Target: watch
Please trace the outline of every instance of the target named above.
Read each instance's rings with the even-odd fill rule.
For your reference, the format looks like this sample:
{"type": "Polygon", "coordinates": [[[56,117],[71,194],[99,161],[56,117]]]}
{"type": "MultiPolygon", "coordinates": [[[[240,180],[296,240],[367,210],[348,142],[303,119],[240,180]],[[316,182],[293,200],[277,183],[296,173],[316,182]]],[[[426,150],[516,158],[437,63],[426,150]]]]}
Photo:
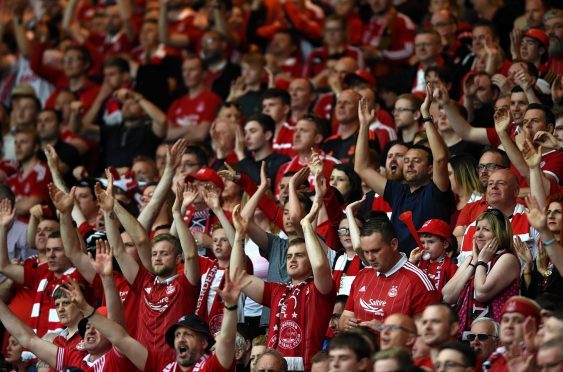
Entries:
{"type": "Polygon", "coordinates": [[[427,117],[422,117],[422,121],[423,123],[426,122],[433,122],[433,116],[431,115],[427,117]]]}

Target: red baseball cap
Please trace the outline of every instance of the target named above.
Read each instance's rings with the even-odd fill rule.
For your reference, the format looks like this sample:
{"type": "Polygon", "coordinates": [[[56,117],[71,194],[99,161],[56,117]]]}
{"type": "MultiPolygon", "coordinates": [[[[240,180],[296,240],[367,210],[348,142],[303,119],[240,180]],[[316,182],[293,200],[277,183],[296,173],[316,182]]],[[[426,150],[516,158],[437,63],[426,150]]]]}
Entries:
{"type": "Polygon", "coordinates": [[[374,77],[369,71],[361,69],[357,69],[354,73],[350,73],[346,75],[345,79],[345,83],[348,85],[352,85],[354,80],[357,81],[357,79],[369,84],[372,88],[375,86],[376,82],[374,77]]]}
{"type": "Polygon", "coordinates": [[[194,174],[187,175],[185,181],[187,182],[191,182],[194,180],[205,181],[209,181],[211,182],[221,189],[225,188],[222,180],[217,173],[212,168],[204,167],[194,174]]]}
{"type": "Polygon", "coordinates": [[[431,219],[426,221],[423,225],[418,231],[419,234],[426,233],[439,236],[445,239],[449,242],[451,241],[451,229],[448,223],[442,220],[438,219],[431,219]]]}
{"type": "Polygon", "coordinates": [[[526,317],[531,316],[535,318],[537,326],[540,324],[541,317],[540,315],[541,311],[541,307],[534,301],[528,298],[521,296],[513,296],[507,300],[501,310],[501,316],[507,313],[518,313],[523,315],[526,317]]]}
{"type": "Polygon", "coordinates": [[[532,28],[528,30],[521,36],[531,38],[541,43],[546,49],[549,45],[549,38],[546,33],[542,30],[537,28],[532,28]]]}

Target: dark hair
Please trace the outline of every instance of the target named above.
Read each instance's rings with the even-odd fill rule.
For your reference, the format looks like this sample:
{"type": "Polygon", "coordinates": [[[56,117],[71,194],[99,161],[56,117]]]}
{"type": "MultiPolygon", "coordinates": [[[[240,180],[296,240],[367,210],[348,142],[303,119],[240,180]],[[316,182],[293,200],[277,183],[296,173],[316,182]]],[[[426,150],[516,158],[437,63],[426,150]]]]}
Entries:
{"type": "Polygon", "coordinates": [[[493,38],[497,38],[498,40],[498,31],[496,25],[490,21],[481,19],[473,23],[472,31],[476,29],[474,28],[481,27],[486,27],[490,29],[492,34],[493,34],[493,38]]]}
{"type": "Polygon", "coordinates": [[[177,255],[181,255],[182,253],[182,248],[180,242],[178,238],[168,233],[165,233],[157,235],[152,239],[152,246],[153,246],[157,243],[162,241],[166,241],[170,243],[174,246],[176,256],[177,255]]]}
{"type": "Polygon", "coordinates": [[[383,240],[388,244],[390,244],[392,240],[397,238],[397,234],[394,227],[388,218],[382,216],[367,220],[361,228],[360,231],[360,236],[370,236],[375,233],[381,234],[383,240]]]}
{"type": "Polygon", "coordinates": [[[283,34],[287,35],[290,39],[291,44],[296,47],[299,46],[300,41],[299,36],[296,32],[291,29],[287,28],[283,28],[285,29],[280,29],[274,33],[279,34],[283,34]]]}
{"type": "Polygon", "coordinates": [[[389,142],[384,146],[380,154],[379,159],[380,166],[385,167],[385,163],[389,152],[392,147],[396,145],[400,145],[408,148],[408,146],[403,142],[399,139],[397,139],[389,142]]]}
{"type": "Polygon", "coordinates": [[[481,152],[480,157],[481,157],[486,153],[490,152],[498,155],[501,156],[501,165],[505,167],[506,168],[510,167],[511,162],[506,152],[500,149],[492,147],[487,147],[481,152]]]}
{"type": "Polygon", "coordinates": [[[41,141],[38,133],[36,129],[34,128],[20,128],[16,130],[15,134],[24,134],[31,135],[33,138],[33,145],[35,146],[39,146],[41,145],[41,141]]]}
{"type": "Polygon", "coordinates": [[[84,188],[88,188],[90,191],[91,195],[94,200],[96,199],[95,190],[95,188],[96,180],[90,178],[86,178],[77,182],[75,186],[77,187],[84,188]]]}
{"type": "Polygon", "coordinates": [[[251,116],[246,120],[246,124],[251,121],[255,121],[260,124],[264,132],[264,133],[269,131],[272,132],[272,136],[271,140],[273,140],[274,135],[275,131],[275,123],[273,119],[268,115],[262,113],[258,113],[251,116]]]}
{"type": "Polygon", "coordinates": [[[263,93],[262,98],[262,102],[267,99],[273,99],[277,98],[281,100],[282,104],[285,105],[289,106],[291,102],[291,98],[288,92],[285,90],[278,88],[269,88],[263,93]]]}
{"type": "Polygon", "coordinates": [[[196,156],[198,164],[202,166],[206,166],[208,162],[208,157],[207,153],[199,146],[191,145],[186,147],[184,154],[192,154],[196,156]]]}
{"type": "Polygon", "coordinates": [[[467,344],[462,342],[456,341],[452,341],[446,343],[439,348],[439,351],[446,350],[444,349],[454,350],[458,352],[463,355],[463,360],[466,367],[475,367],[477,359],[475,351],[467,344]]]}
{"type": "Polygon", "coordinates": [[[298,237],[289,241],[288,246],[288,248],[292,246],[303,244],[305,244],[305,239],[300,237],[298,237]]]}
{"type": "Polygon", "coordinates": [[[445,83],[453,83],[453,76],[452,72],[449,68],[440,66],[429,66],[424,72],[426,78],[431,72],[437,73],[436,74],[441,81],[445,83]]]}
{"type": "Polygon", "coordinates": [[[92,65],[92,59],[90,53],[86,47],[79,45],[75,44],[71,44],[66,50],[65,53],[71,50],[73,50],[78,51],[81,55],[81,57],[88,67],[86,70],[92,65]]]}
{"type": "Polygon", "coordinates": [[[15,202],[15,196],[11,189],[7,185],[3,184],[0,184],[0,200],[7,198],[11,203],[13,209],[15,202]]]}
{"type": "Polygon", "coordinates": [[[555,124],[556,120],[555,121],[555,116],[551,110],[546,106],[542,104],[538,103],[529,103],[527,110],[531,110],[534,109],[543,111],[544,115],[545,123],[546,126],[550,124],[555,124]]]}
{"type": "Polygon", "coordinates": [[[431,303],[425,308],[434,307],[440,307],[444,308],[448,311],[449,317],[448,322],[449,320],[449,325],[454,323],[459,322],[459,318],[457,312],[450,306],[444,303],[431,303]]]}
{"type": "Polygon", "coordinates": [[[122,73],[129,73],[130,71],[130,66],[127,60],[121,57],[109,57],[104,63],[104,68],[111,67],[116,67],[122,73]]]}
{"type": "Polygon", "coordinates": [[[311,114],[307,114],[302,116],[299,120],[304,120],[312,122],[315,125],[317,133],[321,134],[323,138],[323,140],[328,137],[330,136],[330,125],[328,121],[326,119],[316,115],[311,114]]]}
{"type": "Polygon", "coordinates": [[[312,357],[311,362],[313,364],[323,362],[329,360],[329,356],[327,350],[322,350],[318,352],[312,357]]]}
{"type": "Polygon", "coordinates": [[[426,146],[425,146],[418,144],[413,144],[409,146],[408,145],[409,150],[414,149],[418,149],[423,151],[427,153],[428,158],[428,162],[431,166],[433,162],[433,155],[431,149],[426,146]]]}
{"type": "Polygon", "coordinates": [[[41,110],[40,109],[39,114],[40,114],[44,112],[52,112],[55,116],[55,120],[56,118],[57,125],[59,125],[62,123],[63,119],[62,112],[58,110],[56,110],[52,108],[46,108],[41,110]]]}
{"type": "Polygon", "coordinates": [[[361,199],[363,193],[361,185],[361,179],[350,164],[341,163],[334,166],[333,171],[336,169],[345,173],[349,180],[351,189],[349,196],[343,202],[348,203],[361,199]]]}
{"type": "Polygon", "coordinates": [[[369,358],[371,354],[371,349],[369,345],[365,339],[360,334],[347,332],[343,332],[335,336],[331,341],[328,348],[329,352],[336,349],[351,349],[355,354],[358,361],[364,358],[369,358]]]}

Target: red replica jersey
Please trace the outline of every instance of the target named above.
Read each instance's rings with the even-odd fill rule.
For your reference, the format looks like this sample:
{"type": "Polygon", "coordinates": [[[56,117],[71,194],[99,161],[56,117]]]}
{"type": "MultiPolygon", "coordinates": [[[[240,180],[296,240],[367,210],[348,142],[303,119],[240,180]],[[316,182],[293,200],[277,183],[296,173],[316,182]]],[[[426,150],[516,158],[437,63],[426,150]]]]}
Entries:
{"type": "Polygon", "coordinates": [[[357,276],[353,283],[345,309],[353,312],[355,317],[363,321],[376,319],[382,322],[391,314],[400,313],[413,317],[421,312],[430,304],[440,302],[440,295],[428,277],[418,268],[407,260],[404,254],[400,261],[386,274],[379,273],[370,267],[363,269],[357,276]]]}
{"type": "Polygon", "coordinates": [[[140,267],[134,282],[131,286],[132,290],[138,292],[140,297],[137,310],[138,314],[137,340],[149,349],[166,350],[172,359],[175,351],[166,344],[164,335],[169,327],[174,324],[183,316],[190,313],[194,313],[196,301],[199,293],[199,288],[191,285],[182,272],[161,282],[155,275],[148,272],[144,267],[140,267]]]}
{"type": "MultiPolygon", "coordinates": [[[[158,351],[149,349],[149,351],[144,371],[149,372],[179,372],[183,370],[177,366],[176,357],[167,359],[163,359],[163,355],[158,351]]],[[[220,364],[215,354],[210,355],[208,354],[204,354],[195,365],[191,371],[194,372],[221,372],[234,371],[235,362],[232,364],[230,368],[226,369],[220,364]]]]}
{"type": "MultiPolygon", "coordinates": [[[[330,55],[327,47],[324,46],[313,50],[309,55],[307,59],[304,75],[306,78],[310,78],[314,77],[324,70],[326,69],[326,63],[330,55]]],[[[363,69],[363,54],[361,50],[357,47],[346,45],[343,52],[337,53],[341,57],[351,57],[359,63],[358,69],[363,69]]]]}
{"type": "Polygon", "coordinates": [[[435,262],[427,261],[420,261],[417,265],[429,278],[432,282],[440,295],[441,295],[441,291],[445,284],[453,277],[456,272],[458,268],[456,264],[452,262],[451,258],[446,255],[435,262]]]}
{"type": "Polygon", "coordinates": [[[89,354],[84,350],[82,343],[80,348],[67,346],[67,347],[57,347],[56,363],[55,370],[58,371],[64,370],[64,367],[71,366],[81,366],[83,359],[89,354]]]}
{"type": "Polygon", "coordinates": [[[72,279],[88,288],[88,284],[74,267],[70,268],[58,279],[53,272],[49,270],[38,270],[31,266],[24,265],[24,285],[35,290],[35,296],[31,313],[30,322],[30,326],[39,337],[50,331],[54,331],[62,328],[56,310],[55,304],[52,298],[52,295],[56,288],[64,282],[68,282],[72,279]]]}
{"type": "Polygon", "coordinates": [[[186,6],[174,20],[169,17],[169,29],[170,33],[177,33],[187,35],[190,41],[190,49],[195,50],[198,48],[201,37],[203,33],[194,23],[196,15],[196,12],[192,9],[186,6]]]}
{"type": "MultiPolygon", "coordinates": [[[[524,211],[525,210],[525,206],[521,204],[516,204],[514,211],[510,220],[514,236],[518,235],[523,242],[534,241],[534,236],[530,235],[533,229],[530,225],[524,211]]],[[[473,243],[476,225],[475,219],[467,228],[463,236],[461,253],[458,257],[458,262],[463,262],[467,256],[471,255],[473,247],[473,243]]],[[[532,251],[533,256],[535,256],[532,251]]]]}
{"type": "MultiPolygon", "coordinates": [[[[47,166],[44,162],[38,160],[32,169],[24,179],[23,174],[23,170],[20,168],[16,173],[11,175],[6,181],[6,185],[10,187],[15,196],[17,201],[25,197],[34,196],[40,198],[42,202],[48,203],[50,199],[47,186],[52,180],[50,172],[47,166]]],[[[23,222],[27,223],[29,217],[19,218],[23,222]]]]}
{"type": "Polygon", "coordinates": [[[99,52],[105,56],[121,54],[125,53],[129,53],[132,48],[133,44],[129,39],[126,32],[122,28],[122,30],[112,37],[106,34],[102,35],[95,32],[90,33],[87,39],[92,45],[96,46],[99,52]]]}
{"type": "Polygon", "coordinates": [[[295,151],[293,150],[293,146],[294,126],[287,123],[284,123],[277,135],[273,141],[273,150],[278,153],[286,155],[290,157],[295,156],[295,151]]]}
{"type": "Polygon", "coordinates": [[[323,295],[317,289],[312,278],[296,285],[266,282],[261,305],[271,307],[270,315],[267,348],[274,348],[280,351],[294,370],[311,370],[311,358],[322,348],[322,344],[334,306],[336,291],[334,284],[329,293],[323,295]]]}
{"type": "MultiPolygon", "coordinates": [[[[284,174],[287,172],[296,172],[307,166],[307,164],[301,162],[299,156],[295,155],[290,161],[284,164],[280,167],[276,176],[276,198],[279,192],[278,187],[284,174]]],[[[319,150],[320,157],[323,163],[323,172],[327,180],[329,180],[333,169],[335,164],[339,164],[341,162],[339,160],[330,156],[326,155],[321,151],[319,150]]],[[[311,175],[309,175],[308,180],[309,184],[312,185],[314,184],[314,177],[311,175]]]]}
{"type": "Polygon", "coordinates": [[[414,49],[413,43],[416,30],[415,25],[409,17],[391,8],[385,15],[374,15],[364,29],[363,40],[364,45],[376,47],[383,51],[384,56],[387,61],[406,64],[413,53],[414,49]]]}
{"type": "Polygon", "coordinates": [[[193,98],[191,98],[186,95],[174,101],[168,110],[167,116],[169,124],[173,127],[180,127],[195,126],[205,122],[211,123],[215,118],[219,107],[221,103],[221,98],[215,94],[209,91],[205,91],[193,98]]]}

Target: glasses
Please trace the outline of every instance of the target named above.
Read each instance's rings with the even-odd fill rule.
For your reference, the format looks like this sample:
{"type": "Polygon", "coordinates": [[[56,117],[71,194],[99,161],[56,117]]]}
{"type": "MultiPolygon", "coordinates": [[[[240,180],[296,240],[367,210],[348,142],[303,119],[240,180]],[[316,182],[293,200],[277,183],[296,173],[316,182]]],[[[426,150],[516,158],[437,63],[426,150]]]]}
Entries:
{"type": "Polygon", "coordinates": [[[345,236],[350,234],[350,229],[348,228],[339,228],[337,231],[338,235],[341,236],[345,236]]]}
{"type": "Polygon", "coordinates": [[[496,338],[492,335],[486,334],[481,333],[477,334],[474,334],[470,333],[466,335],[466,339],[469,341],[473,341],[476,339],[480,341],[486,341],[490,338],[496,338]]]}
{"type": "Polygon", "coordinates": [[[488,171],[492,171],[498,169],[503,169],[507,168],[499,164],[493,163],[487,163],[485,164],[479,164],[478,166],[478,170],[481,171],[487,170],[488,171]]]}
{"type": "Polygon", "coordinates": [[[63,62],[66,63],[73,63],[78,62],[83,60],[83,58],[78,56],[67,56],[63,58],[63,62]]]}
{"type": "Polygon", "coordinates": [[[393,114],[397,113],[401,113],[409,111],[409,112],[413,112],[413,113],[417,111],[416,109],[404,108],[394,108],[392,111],[393,114]]]}
{"type": "Polygon", "coordinates": [[[443,362],[437,361],[434,365],[436,370],[440,369],[441,368],[447,369],[458,368],[465,368],[469,367],[465,365],[464,364],[449,360],[447,360],[443,362]]]}
{"type": "Polygon", "coordinates": [[[413,331],[405,328],[401,326],[393,324],[382,324],[378,326],[377,329],[380,333],[384,332],[386,330],[394,331],[398,331],[400,330],[409,333],[413,333],[413,334],[417,333],[413,331]]]}

